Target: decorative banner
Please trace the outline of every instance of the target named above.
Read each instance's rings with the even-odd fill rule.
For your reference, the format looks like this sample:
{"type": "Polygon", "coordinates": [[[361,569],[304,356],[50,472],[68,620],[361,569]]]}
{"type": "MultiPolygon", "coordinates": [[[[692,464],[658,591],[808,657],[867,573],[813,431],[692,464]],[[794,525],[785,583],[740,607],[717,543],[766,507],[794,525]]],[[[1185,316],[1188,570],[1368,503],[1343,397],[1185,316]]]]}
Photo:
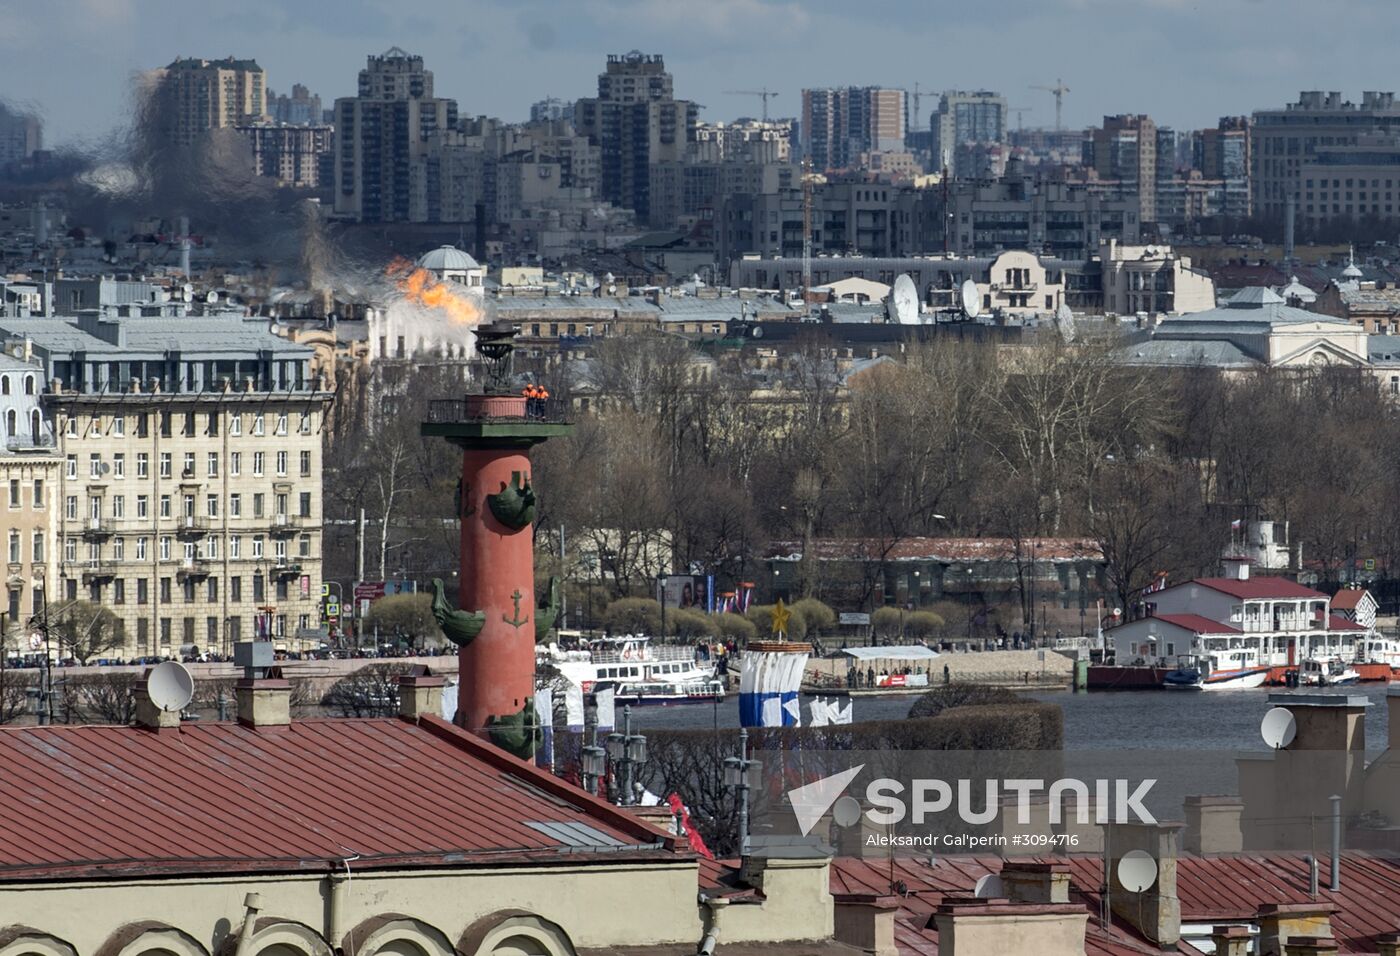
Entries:
{"type": "Polygon", "coordinates": [[[571,732],[579,733],[583,731],[585,722],[583,692],[581,685],[571,683],[565,693],[565,722],[571,732]]]}
{"type": "Polygon", "coordinates": [[[536,690],[534,697],[534,707],[536,718],[542,732],[541,744],[535,755],[536,765],[552,771],[554,766],[553,707],[552,690],[548,686],[536,690]]]}
{"type": "Polygon", "coordinates": [[[611,685],[597,691],[595,695],[597,726],[600,732],[605,731],[612,732],[616,727],[615,690],[611,685]]]}

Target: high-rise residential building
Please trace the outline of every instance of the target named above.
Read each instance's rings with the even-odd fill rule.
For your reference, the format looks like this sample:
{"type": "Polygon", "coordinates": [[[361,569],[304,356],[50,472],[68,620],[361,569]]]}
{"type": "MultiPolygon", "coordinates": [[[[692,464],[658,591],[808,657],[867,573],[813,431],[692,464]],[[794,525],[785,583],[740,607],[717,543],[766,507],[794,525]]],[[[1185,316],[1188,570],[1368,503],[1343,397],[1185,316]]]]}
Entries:
{"type": "Polygon", "coordinates": [[[904,90],[875,87],[836,89],[803,89],[802,94],[802,114],[800,127],[804,155],[810,159],[813,170],[822,171],[851,168],[862,153],[903,150],[907,123],[906,100],[904,90]]]}
{"type": "Polygon", "coordinates": [[[432,72],[424,69],[423,58],[394,47],[382,54],[368,56],[366,68],[359,72],[357,96],[336,99],[334,111],[336,128],[334,205],[336,215],[366,222],[431,221],[428,196],[432,190],[425,164],[429,140],[435,133],[456,126],[457,108],[455,100],[434,97],[432,72]]]}
{"type": "Polygon", "coordinates": [[[1221,117],[1217,127],[1200,130],[1193,138],[1192,164],[1201,174],[1204,180],[1221,183],[1224,196],[1223,214],[1232,218],[1247,218],[1252,214],[1250,181],[1252,168],[1250,118],[1243,116],[1221,117]]]}
{"type": "Polygon", "coordinates": [[[532,103],[530,110],[530,123],[564,120],[572,120],[574,113],[574,103],[552,97],[532,103]]]}
{"type": "Polygon", "coordinates": [[[958,147],[967,144],[1003,143],[1006,139],[1007,125],[1006,120],[1007,108],[1004,96],[990,91],[971,92],[951,90],[942,94],[938,108],[930,117],[930,127],[933,132],[933,157],[938,168],[951,170],[956,177],[976,175],[972,170],[961,170],[957,167],[958,147]]]}
{"type": "Polygon", "coordinates": [[[300,188],[315,189],[321,185],[320,177],[325,158],[333,146],[333,129],[324,125],[263,125],[239,126],[238,131],[248,138],[251,145],[255,175],[274,177],[279,185],[300,188]]]}
{"type": "Polygon", "coordinates": [[[268,90],[268,112],[273,122],[291,125],[310,126],[320,126],[325,122],[320,95],[312,94],[304,85],[294,84],[290,95],[280,95],[268,90]]]}
{"type": "Polygon", "coordinates": [[[42,122],[39,117],[6,109],[0,109],[0,165],[23,161],[42,148],[42,122]]]}
{"type": "Polygon", "coordinates": [[[574,112],[575,127],[600,149],[602,198],[634,211],[641,222],[650,220],[650,177],[652,165],[681,160],[694,136],[700,106],[692,101],[675,99],[672,76],[666,71],[663,57],[633,51],[625,55],[609,54],[604,72],[598,75],[598,96],[577,100],[574,112]]]}
{"type": "Polygon", "coordinates": [[[156,107],[154,114],[158,135],[167,145],[190,146],[207,131],[266,121],[267,112],[265,73],[255,61],[230,58],[219,60],[180,58],[155,73],[153,91],[156,107]]]}
{"type": "Polygon", "coordinates": [[[1093,130],[1087,148],[1091,165],[1100,179],[1118,181],[1124,188],[1135,190],[1139,200],[1139,213],[1141,221],[1154,221],[1156,216],[1156,184],[1158,172],[1157,152],[1158,142],[1156,125],[1149,116],[1133,115],[1104,116],[1103,127],[1093,130]]]}
{"type": "MultiPolygon", "coordinates": [[[[78,317],[4,321],[0,328],[7,352],[28,342],[42,360],[40,408],[58,435],[59,472],[41,493],[52,498],[54,545],[47,558],[56,600],[88,599],[108,607],[117,616],[121,647],[112,656],[177,655],[186,647],[225,652],[237,641],[263,635],[294,651],[319,641],[321,564],[321,418],[330,396],[309,373],[313,350],[271,334],[264,324],[237,317],[108,319],[87,311],[78,317]]],[[[32,508],[32,495],[21,488],[21,506],[32,508]]]]}
{"type": "MultiPolygon", "coordinates": [[[[1304,169],[1318,160],[1318,152],[1326,148],[1329,155],[1325,164],[1332,167],[1348,165],[1342,153],[1367,141],[1366,153],[1374,149],[1377,137],[1400,137],[1400,106],[1392,92],[1364,91],[1360,104],[1342,100],[1341,92],[1303,91],[1296,102],[1279,109],[1255,111],[1250,135],[1251,188],[1254,214],[1282,220],[1289,197],[1297,201],[1300,214],[1308,215],[1304,169]]],[[[1362,177],[1338,170],[1324,178],[1328,184],[1326,199],[1320,198],[1323,188],[1314,184],[1313,215],[1316,219],[1345,214],[1341,207],[1363,188],[1354,184],[1362,177]],[[1334,190],[1331,185],[1333,178],[1340,184],[1334,190]],[[1344,196],[1349,188],[1353,196],[1344,196]]],[[[1366,175],[1366,192],[1378,187],[1370,186],[1371,180],[1381,181],[1381,176],[1366,175]]],[[[1369,158],[1359,154],[1356,160],[1364,165],[1369,158]]],[[[1315,183],[1324,177],[1314,176],[1315,183]]]]}

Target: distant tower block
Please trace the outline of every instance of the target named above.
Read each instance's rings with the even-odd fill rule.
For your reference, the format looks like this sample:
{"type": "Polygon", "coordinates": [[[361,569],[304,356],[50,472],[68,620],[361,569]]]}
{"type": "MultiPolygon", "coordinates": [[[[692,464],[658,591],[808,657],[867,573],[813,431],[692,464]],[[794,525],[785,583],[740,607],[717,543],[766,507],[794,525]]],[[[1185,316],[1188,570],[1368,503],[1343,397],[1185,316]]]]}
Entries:
{"type": "Polygon", "coordinates": [[[497,321],[477,328],[477,347],[490,369],[483,393],[430,403],[429,419],[420,426],[422,435],[442,437],[463,450],[457,508],[461,523],[461,568],[457,610],[449,605],[440,582],[435,582],[434,613],[447,636],[459,646],[459,702],[455,722],[468,730],[489,735],[496,743],[522,757],[533,753],[537,732],[533,710],[535,643],[553,623],[554,584],[544,589],[548,605],[540,606],[535,597],[532,529],[536,505],[528,449],[552,437],[566,435],[573,429],[544,400],[527,397],[512,389],[510,365],[515,327],[497,321]]]}

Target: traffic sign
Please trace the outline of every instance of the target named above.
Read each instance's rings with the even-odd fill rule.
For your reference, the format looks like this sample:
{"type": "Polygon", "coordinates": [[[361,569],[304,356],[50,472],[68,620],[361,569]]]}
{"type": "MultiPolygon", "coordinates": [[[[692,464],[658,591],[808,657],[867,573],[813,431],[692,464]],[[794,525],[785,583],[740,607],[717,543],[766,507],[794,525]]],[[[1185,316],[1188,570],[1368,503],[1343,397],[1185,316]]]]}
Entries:
{"type": "Polygon", "coordinates": [[[335,617],[339,615],[340,606],[338,602],[331,601],[326,604],[326,612],[328,617],[335,617]]]}
{"type": "Polygon", "coordinates": [[[330,596],[330,583],[322,583],[320,592],[323,599],[330,596]]]}

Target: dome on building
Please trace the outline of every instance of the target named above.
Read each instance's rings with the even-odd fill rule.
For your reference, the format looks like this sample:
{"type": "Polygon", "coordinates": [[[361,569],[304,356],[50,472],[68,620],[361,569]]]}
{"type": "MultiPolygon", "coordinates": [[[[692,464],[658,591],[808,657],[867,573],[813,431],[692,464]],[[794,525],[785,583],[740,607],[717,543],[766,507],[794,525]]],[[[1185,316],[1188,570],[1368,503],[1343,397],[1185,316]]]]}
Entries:
{"type": "Polygon", "coordinates": [[[454,272],[480,269],[479,265],[475,259],[465,252],[450,245],[444,245],[426,253],[417,260],[417,266],[435,272],[454,272]]]}

